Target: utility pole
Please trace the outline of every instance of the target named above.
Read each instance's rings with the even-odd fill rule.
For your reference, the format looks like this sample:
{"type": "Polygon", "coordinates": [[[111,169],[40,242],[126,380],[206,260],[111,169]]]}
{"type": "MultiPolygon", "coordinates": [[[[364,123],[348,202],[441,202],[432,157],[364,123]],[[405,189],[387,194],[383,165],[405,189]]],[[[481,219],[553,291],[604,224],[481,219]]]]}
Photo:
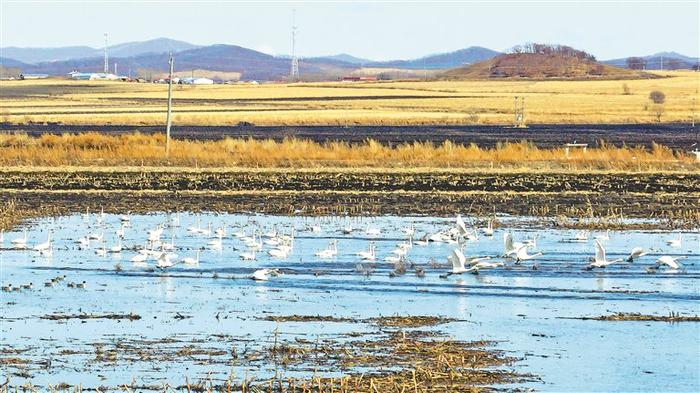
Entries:
{"type": "Polygon", "coordinates": [[[174,59],[171,52],[169,55],[169,69],[168,92],[167,107],[166,130],[166,156],[169,156],[170,150],[170,144],[171,122],[172,96],[172,89],[173,73],[174,59]]]}
{"type": "Polygon", "coordinates": [[[514,128],[526,128],[525,121],[525,100],[524,96],[514,96],[514,128]],[[521,104],[519,109],[518,106],[518,102],[519,98],[521,104]]]}
{"type": "Polygon", "coordinates": [[[693,102],[692,107],[692,127],[694,130],[695,126],[696,109],[696,97],[693,97],[692,102],[693,102]]]}

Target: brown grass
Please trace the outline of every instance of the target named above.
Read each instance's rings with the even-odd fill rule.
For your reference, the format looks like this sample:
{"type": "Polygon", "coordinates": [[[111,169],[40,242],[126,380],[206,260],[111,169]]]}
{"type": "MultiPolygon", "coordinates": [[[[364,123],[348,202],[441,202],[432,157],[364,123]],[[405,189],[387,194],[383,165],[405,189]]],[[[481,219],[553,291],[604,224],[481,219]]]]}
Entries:
{"type": "Polygon", "coordinates": [[[502,143],[493,148],[482,148],[474,144],[464,145],[447,141],[438,145],[428,142],[414,142],[390,147],[371,140],[355,145],[342,142],[319,143],[300,139],[286,139],[282,141],[226,138],[218,141],[173,140],[169,157],[165,156],[165,140],[163,135],[148,135],[137,133],[112,136],[96,133],[31,136],[24,134],[0,134],[0,166],[83,166],[96,167],[119,166],[259,168],[367,168],[484,168],[492,170],[505,169],[551,169],[647,171],[670,170],[699,170],[700,166],[688,153],[674,151],[657,143],[650,149],[639,147],[610,147],[601,142],[599,147],[567,153],[563,148],[541,149],[526,141],[515,143],[502,143]]]}

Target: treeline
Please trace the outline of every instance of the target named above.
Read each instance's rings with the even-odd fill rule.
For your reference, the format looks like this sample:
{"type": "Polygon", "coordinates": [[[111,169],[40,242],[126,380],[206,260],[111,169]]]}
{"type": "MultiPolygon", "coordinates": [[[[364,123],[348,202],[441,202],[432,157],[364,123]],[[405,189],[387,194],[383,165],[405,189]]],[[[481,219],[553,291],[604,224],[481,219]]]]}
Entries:
{"type": "Polygon", "coordinates": [[[571,47],[563,45],[556,45],[532,43],[527,43],[523,45],[518,45],[512,48],[511,52],[516,54],[521,53],[537,54],[558,56],[565,57],[576,58],[581,60],[592,61],[596,60],[595,56],[584,51],[575,49],[571,47]]]}

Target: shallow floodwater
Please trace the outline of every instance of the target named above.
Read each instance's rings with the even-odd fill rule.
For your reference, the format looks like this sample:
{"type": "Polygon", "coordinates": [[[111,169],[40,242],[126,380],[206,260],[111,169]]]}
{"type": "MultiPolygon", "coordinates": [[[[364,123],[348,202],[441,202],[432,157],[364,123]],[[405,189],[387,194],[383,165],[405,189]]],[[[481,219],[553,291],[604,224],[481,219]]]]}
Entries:
{"type": "MultiPolygon", "coordinates": [[[[503,251],[503,233],[510,230],[518,242],[537,236],[537,249],[545,254],[533,260],[472,274],[439,277],[448,270],[446,258],[456,245],[436,243],[409,248],[407,260],[425,268],[425,277],[418,277],[410,267],[405,275],[389,277],[394,265],[383,261],[406,238],[402,229],[415,225],[416,238],[454,227],[454,219],[417,217],[337,218],[312,218],[201,214],[181,214],[178,226],[166,226],[161,239],[168,244],[174,236],[176,258],[193,257],[201,249],[199,266],[176,265],[164,271],[154,268],[156,261],[150,258],[145,267],[132,264],[135,249],[98,257],[99,242],[82,251],[74,241],[89,234],[104,234],[106,248],[118,244],[119,216],[105,215],[100,225],[96,216],[75,215],[36,221],[26,226],[29,247],[45,241],[50,228],[53,232],[53,256],[48,258],[35,251],[10,249],[10,240],[23,236],[22,228],[5,234],[0,255],[0,283],[18,285],[32,282],[35,289],[0,293],[2,308],[0,355],[31,359],[26,378],[12,374],[15,369],[2,366],[2,374],[9,374],[14,384],[30,380],[35,384],[81,383],[85,386],[117,386],[137,381],[148,383],[167,381],[173,384],[204,377],[223,378],[230,373],[272,374],[280,371],[272,365],[251,367],[208,362],[206,357],[180,357],[176,359],[123,359],[94,363],[96,348],[144,344],[172,351],[177,342],[198,342],[212,348],[229,350],[220,335],[228,335],[251,347],[269,344],[276,327],[283,339],[303,338],[310,340],[351,332],[372,332],[371,327],[355,323],[285,322],[279,324],[259,318],[292,314],[363,318],[394,315],[436,315],[460,320],[433,328],[461,340],[496,340],[496,348],[522,359],[511,366],[514,371],[535,374],[541,381],[522,384],[543,391],[700,391],[700,323],[688,322],[593,321],[567,318],[630,312],[665,316],[672,312],[687,315],[700,314],[700,234],[684,232],[681,247],[670,247],[665,241],[678,238],[677,232],[612,231],[604,242],[609,258],[626,257],[636,245],[652,251],[632,264],[623,263],[598,271],[582,271],[594,253],[593,238],[603,232],[593,232],[588,243],[564,243],[575,231],[539,227],[523,219],[503,218],[506,227],[467,243],[465,255],[498,257],[503,251]],[[266,245],[253,262],[238,258],[247,247],[231,233],[244,230],[250,236],[255,226],[264,234],[275,229],[284,235],[297,228],[293,249],[286,259],[271,258],[266,245]],[[139,320],[48,320],[40,317],[55,314],[127,314],[132,312],[143,317],[139,320]],[[681,272],[649,274],[645,271],[662,255],[683,256],[681,272]],[[199,221],[202,228],[225,226],[221,250],[206,246],[213,238],[187,231],[199,221]],[[282,274],[262,283],[247,278],[256,270],[265,267],[281,268],[282,274]],[[338,240],[338,256],[326,260],[313,256],[333,239],[338,240]],[[376,241],[377,259],[373,265],[353,254],[367,249],[370,239],[376,241]],[[67,279],[49,288],[44,282],[63,274],[67,279]],[[86,282],[86,288],[67,288],[67,282],[86,282]],[[380,229],[380,235],[366,235],[367,226],[380,229]],[[358,272],[360,262],[364,270],[374,269],[369,275],[358,272]],[[350,225],[356,229],[348,235],[341,229],[350,225]],[[320,233],[309,230],[312,225],[320,225],[320,233]],[[433,259],[443,267],[428,264],[433,259]],[[118,262],[122,272],[114,272],[118,262]]],[[[172,222],[175,216],[155,214],[131,217],[121,245],[128,248],[145,245],[148,230],[172,222]]]]}

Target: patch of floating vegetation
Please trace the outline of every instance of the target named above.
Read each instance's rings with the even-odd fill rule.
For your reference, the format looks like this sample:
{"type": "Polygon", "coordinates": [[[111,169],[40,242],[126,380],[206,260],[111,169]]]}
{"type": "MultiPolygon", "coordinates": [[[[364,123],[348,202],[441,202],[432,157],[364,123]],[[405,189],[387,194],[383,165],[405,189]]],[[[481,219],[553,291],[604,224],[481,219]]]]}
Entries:
{"type": "Polygon", "coordinates": [[[369,320],[380,327],[399,328],[413,328],[427,326],[433,326],[456,321],[455,319],[436,316],[388,316],[384,317],[380,317],[369,320]]]}
{"type": "MultiPolygon", "coordinates": [[[[232,373],[225,379],[203,379],[199,381],[186,381],[185,385],[135,385],[135,379],[129,384],[96,387],[103,391],[133,391],[218,392],[223,391],[284,393],[357,392],[471,392],[494,391],[494,385],[517,383],[539,380],[534,375],[511,372],[510,365],[519,360],[490,347],[495,343],[488,341],[462,341],[451,339],[439,332],[427,330],[387,330],[357,335],[340,335],[311,340],[300,337],[281,340],[276,329],[273,337],[260,347],[250,348],[251,341],[239,342],[232,336],[213,336],[209,339],[166,338],[158,341],[121,339],[92,344],[95,356],[91,361],[101,364],[127,361],[134,368],[134,363],[179,360],[185,366],[188,361],[205,361],[210,364],[228,365],[234,362],[239,366],[261,370],[273,364],[301,377],[284,377],[276,373],[272,377],[260,378],[247,372],[243,378],[232,373]],[[233,348],[225,349],[211,344],[222,340],[233,348]]],[[[290,315],[281,317],[266,317],[265,320],[315,322],[342,321],[371,323],[375,325],[401,328],[439,325],[452,320],[446,318],[422,316],[410,317],[382,317],[363,320],[335,317],[290,315]]],[[[27,385],[13,386],[8,379],[0,393],[9,393],[16,388],[26,392],[45,391],[44,387],[27,385]]],[[[29,364],[16,353],[1,362],[12,368],[26,369],[29,364]]],[[[70,391],[94,390],[95,388],[64,385],[70,391]]],[[[79,351],[64,352],[63,358],[86,354],[79,351]]],[[[26,376],[26,371],[17,370],[12,374],[26,376]]],[[[89,372],[94,365],[86,364],[83,372],[89,372]]]]}
{"type": "Polygon", "coordinates": [[[346,322],[364,322],[369,323],[386,328],[415,328],[429,326],[434,326],[456,321],[456,319],[437,316],[387,316],[365,319],[360,319],[344,317],[313,315],[288,315],[284,316],[269,316],[258,318],[262,320],[278,322],[337,322],[341,323],[346,322]]]}
{"type": "Polygon", "coordinates": [[[133,321],[136,320],[140,320],[142,316],[132,313],[127,314],[55,314],[45,315],[40,317],[41,319],[54,320],[61,320],[78,319],[82,320],[95,319],[103,319],[120,320],[125,319],[133,321]]]}
{"type": "Polygon", "coordinates": [[[358,319],[342,317],[314,315],[288,315],[284,316],[266,316],[257,319],[261,320],[277,322],[358,322],[358,319]]]}
{"type": "Polygon", "coordinates": [[[602,321],[643,321],[666,322],[700,322],[700,316],[688,316],[673,312],[666,316],[652,315],[647,315],[639,313],[631,313],[620,312],[602,316],[588,317],[571,317],[565,319],[593,320],[602,321]]]}

